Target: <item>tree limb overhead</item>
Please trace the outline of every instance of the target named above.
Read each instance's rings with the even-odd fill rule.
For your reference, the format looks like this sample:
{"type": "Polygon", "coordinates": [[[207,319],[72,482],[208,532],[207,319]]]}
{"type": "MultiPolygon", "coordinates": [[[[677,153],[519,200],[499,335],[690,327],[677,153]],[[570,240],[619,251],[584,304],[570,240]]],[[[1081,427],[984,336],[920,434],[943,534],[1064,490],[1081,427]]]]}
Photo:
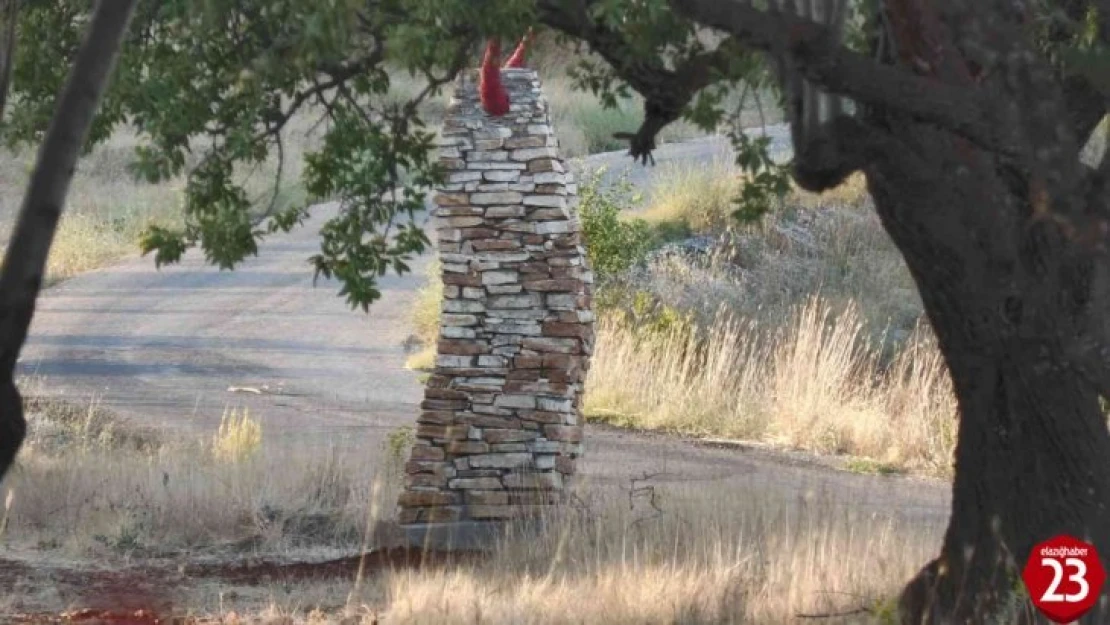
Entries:
{"type": "Polygon", "coordinates": [[[697,22],[728,32],[744,45],[770,53],[783,46],[804,77],[831,93],[849,96],[858,102],[898,111],[937,125],[962,136],[985,149],[1003,154],[1015,154],[1019,150],[992,122],[992,103],[987,95],[911,74],[898,68],[878,63],[866,56],[829,43],[835,39],[826,28],[814,22],[783,13],[772,14],[758,9],[749,3],[732,0],[669,0],[675,11],[697,22]]]}

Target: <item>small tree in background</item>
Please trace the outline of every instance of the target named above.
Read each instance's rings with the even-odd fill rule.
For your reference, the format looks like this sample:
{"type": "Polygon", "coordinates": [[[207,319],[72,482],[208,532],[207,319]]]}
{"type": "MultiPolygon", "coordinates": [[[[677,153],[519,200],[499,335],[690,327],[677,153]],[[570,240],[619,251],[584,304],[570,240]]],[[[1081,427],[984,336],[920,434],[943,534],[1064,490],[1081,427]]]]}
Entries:
{"type": "MultiPolygon", "coordinates": [[[[12,465],[25,436],[26,428],[21,397],[14,380],[16,363],[28,332],[45,273],[49,250],[64,207],[69,186],[77,161],[118,54],[120,44],[135,6],[135,0],[100,0],[87,24],[60,94],[49,99],[53,111],[43,119],[49,121],[0,271],[0,480],[12,465]]],[[[0,112],[2,116],[12,69],[13,34],[16,30],[17,4],[12,0],[0,1],[0,112]]]]}

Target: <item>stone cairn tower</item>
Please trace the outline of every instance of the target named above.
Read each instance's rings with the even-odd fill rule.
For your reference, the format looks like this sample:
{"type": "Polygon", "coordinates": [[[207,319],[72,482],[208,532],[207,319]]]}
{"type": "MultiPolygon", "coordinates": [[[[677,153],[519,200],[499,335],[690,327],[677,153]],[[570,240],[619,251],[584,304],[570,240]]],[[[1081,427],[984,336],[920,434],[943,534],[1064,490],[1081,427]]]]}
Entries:
{"type": "Polygon", "coordinates": [[[501,75],[512,102],[509,114],[492,118],[479,105],[476,71],[460,77],[444,123],[439,158],[448,171],[447,183],[436,196],[438,239],[444,294],[434,374],[427,383],[400,504],[400,519],[411,540],[442,541],[428,532],[448,528],[456,546],[467,541],[474,529],[497,527],[492,522],[531,516],[561,500],[582,448],[581,398],[594,338],[590,274],[576,216],[576,187],[561,158],[535,71],[506,68],[501,75]]]}

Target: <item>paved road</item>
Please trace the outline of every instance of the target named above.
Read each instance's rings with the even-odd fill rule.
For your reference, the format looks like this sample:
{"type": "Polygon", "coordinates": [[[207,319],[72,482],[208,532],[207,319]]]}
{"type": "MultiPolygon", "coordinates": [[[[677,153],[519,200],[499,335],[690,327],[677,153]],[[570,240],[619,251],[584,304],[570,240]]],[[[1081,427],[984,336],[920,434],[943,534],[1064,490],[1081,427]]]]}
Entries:
{"type": "MultiPolygon", "coordinates": [[[[94,399],[123,417],[143,425],[212,433],[226,406],[247,406],[263,420],[265,434],[276,442],[343,441],[376,450],[389,432],[414,422],[422,392],[416,374],[403,368],[412,300],[424,279],[427,257],[417,262],[411,275],[383,279],[383,297],[367,315],[347,309],[333,282],[321,281],[314,289],[307,257],[317,250],[316,231],[335,206],[321,205],[305,228],[264,243],[258,256],[231,273],[205,266],[199,254],[189,252],[181,264],[156,270],[151,259],[131,258],[107,269],[72,279],[44,293],[20,365],[22,373],[42,377],[45,391],[82,403],[94,399]],[[230,386],[260,389],[264,393],[229,392],[230,386]]],[[[947,515],[947,488],[931,482],[851,475],[757,451],[714,449],[670,438],[591,427],[588,433],[588,454],[581,466],[584,478],[595,484],[627,485],[630,477],[663,471],[656,483],[729,486],[731,492],[759,492],[789,499],[809,493],[825,493],[847,505],[864,509],[895,508],[936,528],[947,515]]],[[[660,165],[677,160],[706,163],[727,154],[727,143],[712,139],[662,147],[656,157],[660,165]]],[[[573,166],[628,166],[621,153],[594,156],[573,166]]],[[[650,190],[652,169],[630,168],[633,181],[650,190]]]]}

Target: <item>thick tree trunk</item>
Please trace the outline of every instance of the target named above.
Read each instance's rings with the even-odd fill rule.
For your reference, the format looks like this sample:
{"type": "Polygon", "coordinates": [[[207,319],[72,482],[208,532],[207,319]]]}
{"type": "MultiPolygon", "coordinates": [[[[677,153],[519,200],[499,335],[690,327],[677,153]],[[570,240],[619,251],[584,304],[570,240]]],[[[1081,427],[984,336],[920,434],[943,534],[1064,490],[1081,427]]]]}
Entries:
{"type": "MultiPolygon", "coordinates": [[[[1066,252],[1068,243],[1051,223],[1029,223],[1029,198],[1008,185],[1006,172],[994,159],[938,132],[908,126],[903,134],[910,157],[882,161],[867,170],[869,184],[884,225],[902,252],[915,279],[954,382],[960,410],[951,519],[940,554],[906,587],[901,602],[903,623],[1033,623],[1036,618],[1024,593],[1020,574],[1033,545],[1063,532],[1090,540],[1101,549],[1105,566],[1110,552],[1110,434],[1095,391],[1067,364],[1063,343],[1076,327],[1070,323],[1084,314],[1085,298],[1075,296],[1091,288],[1066,252]]],[[[1092,623],[1110,622],[1106,607],[1083,620],[1092,623]]]]}
{"type": "MultiPolygon", "coordinates": [[[[1110,543],[1110,525],[1106,505],[1110,491],[1110,438],[1096,398],[1063,364],[1062,355],[1044,351],[1043,344],[1015,337],[999,337],[998,351],[990,356],[991,347],[966,345],[962,350],[948,346],[946,350],[960,402],[961,414],[951,517],[940,556],[908,586],[903,598],[908,623],[1020,623],[1019,614],[1028,611],[1028,604],[1014,593],[1021,587],[1020,573],[1033,545],[1062,532],[1086,538],[1105,550],[1110,543]]],[[[1107,614],[1089,616],[1086,622],[1105,623],[1107,614]]],[[[955,320],[933,314],[933,323],[948,324],[955,320]]]]}

